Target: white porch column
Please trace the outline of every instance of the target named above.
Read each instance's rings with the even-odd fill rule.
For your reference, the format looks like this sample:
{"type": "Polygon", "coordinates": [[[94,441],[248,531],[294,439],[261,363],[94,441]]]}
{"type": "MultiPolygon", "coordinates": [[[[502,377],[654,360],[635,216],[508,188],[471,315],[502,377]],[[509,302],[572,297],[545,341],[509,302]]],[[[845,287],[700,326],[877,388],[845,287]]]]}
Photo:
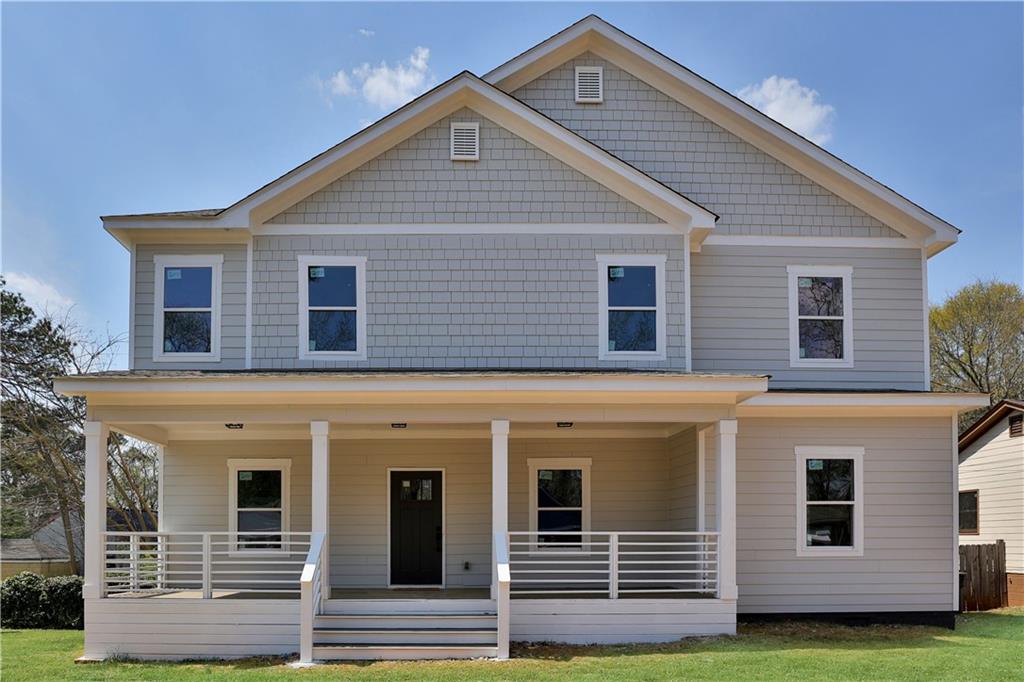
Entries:
{"type": "Polygon", "coordinates": [[[717,454],[716,461],[717,470],[716,483],[717,487],[716,508],[717,529],[719,533],[718,550],[718,599],[737,599],[738,593],[736,578],[736,447],[737,422],[735,419],[718,420],[716,427],[717,454]]]}
{"type": "Polygon", "coordinates": [[[507,538],[508,526],[508,440],[510,425],[509,420],[492,420],[491,424],[492,440],[492,549],[491,566],[492,570],[491,599],[497,599],[498,594],[497,569],[495,560],[496,549],[493,545],[496,537],[507,538]]]}
{"type": "Polygon", "coordinates": [[[106,518],[107,510],[107,447],[109,428],[102,422],[86,421],[83,430],[85,437],[84,543],[84,578],[83,595],[86,600],[103,597],[106,518]]]}
{"type": "Polygon", "coordinates": [[[329,511],[330,489],[330,470],[329,421],[310,421],[310,430],[312,441],[311,494],[311,532],[325,534],[321,559],[321,593],[325,599],[330,597],[329,557],[329,511]]]}

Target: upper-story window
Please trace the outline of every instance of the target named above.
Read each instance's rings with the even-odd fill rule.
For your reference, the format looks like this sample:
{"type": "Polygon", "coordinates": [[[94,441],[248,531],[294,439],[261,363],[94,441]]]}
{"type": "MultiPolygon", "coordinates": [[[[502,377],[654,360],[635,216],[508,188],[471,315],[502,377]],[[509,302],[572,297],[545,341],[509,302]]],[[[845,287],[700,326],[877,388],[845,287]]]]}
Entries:
{"type": "Polygon", "coordinates": [[[220,361],[220,337],[221,279],[223,255],[160,255],[154,257],[155,272],[154,303],[154,361],[220,361]]]}
{"type": "Polygon", "coordinates": [[[366,358],[366,326],[365,257],[327,256],[299,256],[300,340],[299,356],[303,359],[322,359],[361,360],[366,358]]]}
{"type": "Polygon", "coordinates": [[[660,360],[665,358],[666,332],[665,285],[664,273],[666,260],[665,255],[599,255],[598,259],[600,328],[599,359],[643,359],[660,360]]]}
{"type": "Polygon", "coordinates": [[[845,266],[788,266],[789,288],[790,366],[801,367],[853,367],[852,292],[851,288],[852,268],[845,266]]]}

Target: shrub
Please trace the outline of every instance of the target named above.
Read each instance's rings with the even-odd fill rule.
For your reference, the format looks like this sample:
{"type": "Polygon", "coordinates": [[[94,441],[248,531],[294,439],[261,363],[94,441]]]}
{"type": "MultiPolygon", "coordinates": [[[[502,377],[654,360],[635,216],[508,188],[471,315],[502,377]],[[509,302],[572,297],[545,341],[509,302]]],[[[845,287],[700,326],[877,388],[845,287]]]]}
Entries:
{"type": "Polygon", "coordinates": [[[26,571],[4,580],[0,588],[0,621],[5,628],[35,628],[44,627],[49,618],[44,587],[44,579],[40,575],[26,571]]]}
{"type": "Polygon", "coordinates": [[[3,581],[0,587],[0,625],[6,628],[43,628],[82,629],[84,621],[84,604],[82,596],[82,578],[78,576],[62,576],[46,578],[32,572],[22,572],[3,581]]]}
{"type": "Polygon", "coordinates": [[[70,576],[59,576],[48,578],[44,581],[44,590],[50,617],[50,621],[45,627],[64,629],[82,629],[84,622],[83,579],[75,574],[70,576]]]}

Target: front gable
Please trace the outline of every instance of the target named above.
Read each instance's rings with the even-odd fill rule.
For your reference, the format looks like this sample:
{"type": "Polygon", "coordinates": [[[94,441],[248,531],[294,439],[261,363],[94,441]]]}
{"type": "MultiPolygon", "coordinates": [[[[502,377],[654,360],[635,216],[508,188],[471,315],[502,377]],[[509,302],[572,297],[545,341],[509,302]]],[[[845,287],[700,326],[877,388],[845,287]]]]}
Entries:
{"type": "Polygon", "coordinates": [[[498,223],[662,223],[661,219],[599,183],[545,151],[470,108],[465,107],[433,123],[268,220],[273,224],[398,224],[421,223],[437,224],[498,223]],[[450,157],[450,124],[454,122],[478,122],[480,133],[480,161],[453,161],[450,157]]]}
{"type": "Polygon", "coordinates": [[[828,237],[903,238],[900,233],[746,141],[607,60],[588,51],[556,67],[514,91],[512,95],[584,137],[719,214],[715,234],[828,237]],[[603,66],[604,100],[600,105],[577,105],[573,98],[574,70],[581,66],[603,66]]]}

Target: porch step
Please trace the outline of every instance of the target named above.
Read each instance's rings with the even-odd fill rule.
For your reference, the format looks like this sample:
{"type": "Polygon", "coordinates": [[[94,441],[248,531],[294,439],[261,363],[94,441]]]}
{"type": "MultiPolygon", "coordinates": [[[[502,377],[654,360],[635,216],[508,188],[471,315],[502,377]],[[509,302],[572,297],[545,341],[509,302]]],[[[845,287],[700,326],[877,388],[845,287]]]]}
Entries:
{"type": "Polygon", "coordinates": [[[432,599],[429,605],[419,604],[419,610],[392,610],[394,601],[376,601],[374,611],[360,609],[353,613],[328,613],[315,616],[313,636],[314,659],[348,659],[353,660],[492,657],[497,655],[497,616],[493,609],[466,610],[461,602],[470,600],[456,600],[463,610],[434,609],[446,606],[452,608],[450,602],[432,599]]]}
{"type": "Polygon", "coordinates": [[[496,610],[496,601],[491,599],[400,598],[371,599],[326,599],[323,606],[325,614],[338,615],[388,613],[403,613],[436,615],[440,613],[467,613],[472,612],[493,614],[496,610]]]}
{"type": "Polygon", "coordinates": [[[317,645],[313,647],[313,659],[318,660],[403,660],[492,658],[497,656],[497,647],[493,645],[405,644],[377,643],[355,644],[317,645]]]}

